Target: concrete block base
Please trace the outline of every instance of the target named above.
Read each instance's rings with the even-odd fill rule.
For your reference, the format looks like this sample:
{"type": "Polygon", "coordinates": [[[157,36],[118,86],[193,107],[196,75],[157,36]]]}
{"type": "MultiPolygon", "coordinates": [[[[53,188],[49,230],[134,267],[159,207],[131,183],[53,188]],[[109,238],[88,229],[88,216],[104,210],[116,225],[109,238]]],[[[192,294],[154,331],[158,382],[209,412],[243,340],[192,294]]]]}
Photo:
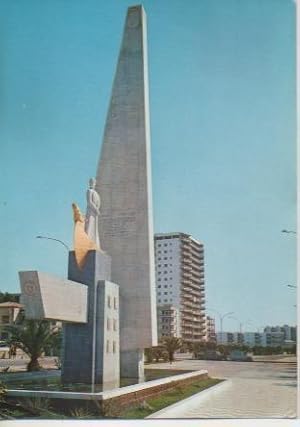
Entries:
{"type": "Polygon", "coordinates": [[[135,378],[139,383],[144,381],[144,349],[137,349],[135,350],[121,351],[120,358],[121,378],[135,378]]]}

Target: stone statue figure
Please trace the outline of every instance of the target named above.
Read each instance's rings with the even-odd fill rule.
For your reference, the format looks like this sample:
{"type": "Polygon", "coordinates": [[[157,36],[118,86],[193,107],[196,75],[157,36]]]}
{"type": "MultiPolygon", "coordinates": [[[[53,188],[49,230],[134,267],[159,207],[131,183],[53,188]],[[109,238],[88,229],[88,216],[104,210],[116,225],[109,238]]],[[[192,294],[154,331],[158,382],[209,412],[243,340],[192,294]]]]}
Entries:
{"type": "Polygon", "coordinates": [[[93,177],[89,181],[89,188],[86,195],[87,201],[87,208],[85,220],[85,230],[90,239],[94,241],[98,249],[101,250],[98,229],[98,218],[100,211],[100,197],[95,189],[96,181],[93,177]]]}
{"type": "Polygon", "coordinates": [[[72,205],[73,210],[73,214],[75,226],[74,227],[74,248],[76,261],[78,266],[82,269],[84,265],[87,254],[89,250],[97,250],[98,248],[93,240],[89,237],[84,228],[85,226],[85,219],[80,210],[78,206],[74,202],[72,205]]]}

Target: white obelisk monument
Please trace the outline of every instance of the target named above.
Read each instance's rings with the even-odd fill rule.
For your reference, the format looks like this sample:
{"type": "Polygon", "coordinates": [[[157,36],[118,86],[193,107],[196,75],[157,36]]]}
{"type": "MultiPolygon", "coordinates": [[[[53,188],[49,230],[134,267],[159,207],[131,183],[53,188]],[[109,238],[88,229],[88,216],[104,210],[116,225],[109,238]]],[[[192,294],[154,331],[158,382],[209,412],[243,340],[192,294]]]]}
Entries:
{"type": "Polygon", "coordinates": [[[102,249],[112,257],[111,280],[120,285],[120,320],[121,376],[143,378],[143,349],[157,344],[156,309],[155,286],[151,168],[148,79],[146,17],[143,6],[135,6],[128,9],[123,36],[104,133],[102,148],[96,179],[96,190],[101,196],[101,214],[99,218],[99,230],[102,249]]]}

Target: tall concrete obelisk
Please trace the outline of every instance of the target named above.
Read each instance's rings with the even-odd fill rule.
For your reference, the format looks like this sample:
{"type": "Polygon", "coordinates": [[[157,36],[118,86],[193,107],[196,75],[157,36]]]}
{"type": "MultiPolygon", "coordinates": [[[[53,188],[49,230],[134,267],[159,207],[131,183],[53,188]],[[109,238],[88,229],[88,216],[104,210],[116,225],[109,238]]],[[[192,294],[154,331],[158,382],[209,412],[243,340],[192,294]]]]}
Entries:
{"type": "Polygon", "coordinates": [[[157,344],[156,311],[152,206],[149,111],[146,17],[143,6],[135,6],[128,9],[122,43],[115,76],[105,129],[101,155],[97,171],[96,188],[101,198],[101,214],[99,218],[99,229],[102,247],[112,258],[111,280],[120,285],[120,316],[121,376],[143,378],[143,349],[157,344]]]}

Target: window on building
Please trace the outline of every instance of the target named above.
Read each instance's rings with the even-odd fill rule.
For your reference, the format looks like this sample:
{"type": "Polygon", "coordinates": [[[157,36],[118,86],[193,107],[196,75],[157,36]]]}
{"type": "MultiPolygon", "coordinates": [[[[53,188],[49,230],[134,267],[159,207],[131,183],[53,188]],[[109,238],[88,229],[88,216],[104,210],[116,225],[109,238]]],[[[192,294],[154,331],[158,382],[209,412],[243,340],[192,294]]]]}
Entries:
{"type": "Polygon", "coordinates": [[[167,260],[169,258],[165,257],[164,256],[164,260],[167,260]]]}
{"type": "Polygon", "coordinates": [[[114,297],[114,309],[117,309],[117,297],[114,297]]]}
{"type": "Polygon", "coordinates": [[[107,298],[107,304],[110,309],[111,306],[111,298],[109,295],[107,298]]]}
{"type": "Polygon", "coordinates": [[[168,267],[168,264],[164,264],[164,267],[168,267]]]}
{"type": "Polygon", "coordinates": [[[110,320],[111,319],[107,318],[107,330],[110,330],[110,320]]]}
{"type": "Polygon", "coordinates": [[[2,315],[2,323],[9,323],[9,316],[8,315],[4,315],[3,317],[2,315]]]}
{"type": "Polygon", "coordinates": [[[106,353],[109,353],[110,349],[109,339],[108,341],[107,339],[106,344],[106,353]]]}
{"type": "Polygon", "coordinates": [[[117,342],[113,341],[113,353],[116,353],[116,343],[117,342]]]}
{"type": "Polygon", "coordinates": [[[158,285],[158,288],[161,288],[161,285],[158,285]]]}
{"type": "Polygon", "coordinates": [[[117,331],[117,320],[115,319],[113,319],[113,330],[116,331],[117,331]]]}

